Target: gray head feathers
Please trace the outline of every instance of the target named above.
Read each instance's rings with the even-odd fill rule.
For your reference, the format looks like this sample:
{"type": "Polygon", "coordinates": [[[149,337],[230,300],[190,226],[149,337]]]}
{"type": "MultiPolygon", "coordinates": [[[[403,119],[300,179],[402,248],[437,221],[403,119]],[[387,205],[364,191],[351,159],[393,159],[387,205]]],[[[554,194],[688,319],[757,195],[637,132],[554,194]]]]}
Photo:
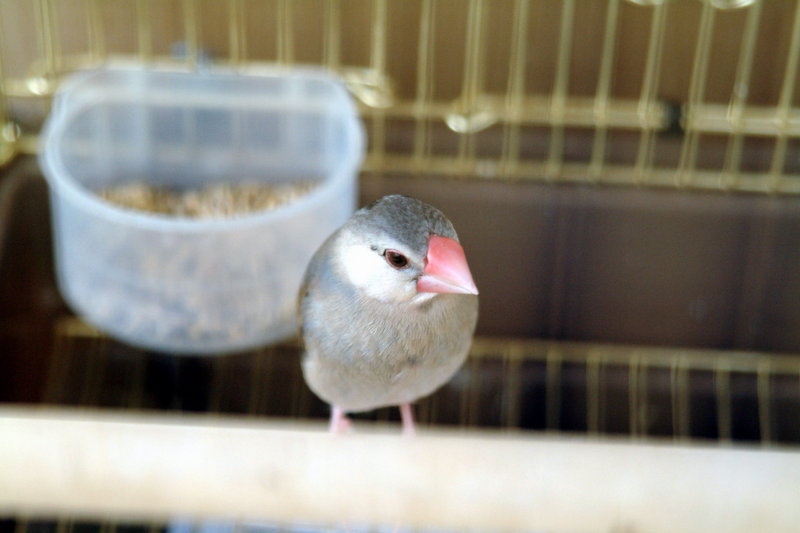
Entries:
{"type": "Polygon", "coordinates": [[[451,223],[437,208],[413,198],[402,195],[388,195],[357,211],[347,225],[352,225],[360,230],[375,234],[385,234],[390,236],[422,254],[427,246],[428,240],[431,235],[437,235],[458,240],[456,233],[451,223]]]}

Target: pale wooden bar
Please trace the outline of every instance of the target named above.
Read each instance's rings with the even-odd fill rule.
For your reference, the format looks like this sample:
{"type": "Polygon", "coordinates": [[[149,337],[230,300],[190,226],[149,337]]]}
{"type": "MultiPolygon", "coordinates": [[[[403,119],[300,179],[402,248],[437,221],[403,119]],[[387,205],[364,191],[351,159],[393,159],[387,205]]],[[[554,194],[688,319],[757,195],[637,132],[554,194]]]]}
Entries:
{"type": "Polygon", "coordinates": [[[324,424],[272,422],[203,416],[172,416],[29,408],[4,408],[0,410],[0,514],[59,515],[150,520],[181,516],[304,522],[395,524],[441,529],[601,532],[796,532],[800,521],[800,454],[796,450],[688,445],[620,440],[548,437],[533,433],[502,433],[422,430],[416,439],[402,438],[397,427],[356,423],[357,433],[343,436],[327,435],[324,424]]]}

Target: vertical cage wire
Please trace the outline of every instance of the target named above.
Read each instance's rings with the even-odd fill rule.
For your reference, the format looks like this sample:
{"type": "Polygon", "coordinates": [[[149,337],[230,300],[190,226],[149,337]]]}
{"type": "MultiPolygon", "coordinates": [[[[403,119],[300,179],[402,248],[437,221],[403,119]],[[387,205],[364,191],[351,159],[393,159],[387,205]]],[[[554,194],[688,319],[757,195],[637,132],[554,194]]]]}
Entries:
{"type": "MultiPolygon", "coordinates": [[[[253,359],[253,366],[250,375],[250,383],[248,388],[247,401],[247,414],[252,416],[261,412],[268,398],[268,391],[266,387],[260,386],[260,381],[266,373],[268,358],[266,350],[260,350],[253,359]]],[[[216,375],[222,375],[222,372],[217,372],[216,375]]]]}
{"type": "Polygon", "coordinates": [[[516,0],[514,6],[514,23],[511,36],[512,45],[510,50],[508,82],[505,99],[505,111],[507,118],[503,125],[503,137],[501,158],[503,171],[510,173],[515,173],[519,163],[520,142],[520,130],[521,112],[523,108],[525,85],[526,65],[528,57],[528,46],[527,48],[530,4],[529,0],[516,0]]]}
{"type": "Polygon", "coordinates": [[[717,433],[719,442],[728,443],[732,440],[732,412],[730,403],[731,401],[731,389],[730,378],[731,370],[726,360],[719,360],[714,370],[714,375],[717,421],[717,433]]]}
{"type": "Polygon", "coordinates": [[[460,134],[458,140],[458,163],[461,168],[467,168],[475,161],[475,133],[484,126],[475,120],[482,110],[478,100],[483,92],[483,83],[485,68],[485,56],[484,43],[486,31],[486,16],[487,6],[485,0],[469,0],[464,47],[465,51],[461,97],[456,109],[452,118],[461,121],[460,125],[453,121],[449,124],[452,129],[460,134]]]}
{"type": "Polygon", "coordinates": [[[772,442],[771,400],[771,389],[770,382],[771,370],[769,360],[765,360],[758,363],[757,374],[757,393],[758,407],[759,429],[759,438],[762,445],[770,445],[772,442]]]}
{"type": "Polygon", "coordinates": [[[382,78],[386,76],[387,39],[388,9],[387,0],[375,0],[373,4],[373,10],[370,61],[370,69],[377,78],[382,78]]]}
{"type": "Polygon", "coordinates": [[[141,61],[148,62],[152,59],[153,51],[153,36],[152,27],[151,8],[149,0],[137,0],[136,7],[136,24],[137,46],[138,56],[141,61]]]}
{"type": "Polygon", "coordinates": [[[129,386],[123,402],[123,406],[129,406],[140,409],[144,406],[145,375],[146,371],[145,362],[143,357],[135,357],[133,360],[133,367],[129,375],[129,386]]]}
{"type": "Polygon", "coordinates": [[[629,368],[629,380],[628,384],[629,392],[629,424],[631,437],[646,437],[648,433],[648,404],[649,400],[648,385],[648,370],[649,366],[646,360],[638,351],[633,351],[631,362],[629,368]]]}
{"type": "Polygon", "coordinates": [[[56,37],[57,16],[51,0],[37,0],[34,6],[37,30],[37,38],[43,65],[41,75],[28,80],[27,88],[32,94],[39,95],[49,94],[52,90],[52,86],[58,70],[61,56],[59,43],[56,37]]]}
{"type": "Polygon", "coordinates": [[[339,70],[341,63],[341,49],[340,45],[341,33],[341,0],[331,0],[324,3],[324,35],[323,50],[324,64],[329,68],[333,70],[339,70]]]}
{"type": "Polygon", "coordinates": [[[107,53],[105,27],[102,19],[101,4],[102,0],[86,0],[86,10],[88,14],[88,25],[89,53],[92,62],[97,63],[101,61],[105,58],[107,53]]]}
{"type": "Polygon", "coordinates": [[[83,366],[83,372],[81,372],[81,382],[80,393],[78,397],[78,404],[82,406],[96,405],[100,403],[100,392],[106,370],[106,365],[107,359],[104,355],[105,350],[103,345],[109,341],[104,337],[100,337],[90,345],[90,349],[85,352],[82,362],[83,366]]]}
{"type": "Polygon", "coordinates": [[[640,436],[641,431],[640,426],[639,407],[642,403],[640,396],[640,388],[639,384],[641,376],[639,369],[639,359],[637,354],[633,354],[628,369],[628,399],[629,421],[629,433],[634,437],[640,436]]]}
{"type": "Polygon", "coordinates": [[[546,422],[545,426],[548,431],[558,431],[561,426],[561,376],[562,362],[561,353],[553,346],[549,346],[546,353],[546,422]]]}
{"type": "MultiPolygon", "coordinates": [[[[371,46],[370,51],[370,73],[373,78],[372,80],[366,80],[369,85],[374,84],[376,91],[380,91],[380,80],[385,79],[386,73],[387,13],[388,9],[387,0],[374,0],[373,4],[371,46]]],[[[376,165],[381,166],[386,154],[386,118],[382,103],[373,107],[372,114],[370,137],[370,153],[376,165]]]]}
{"type": "Polygon", "coordinates": [[[607,146],[608,136],[609,106],[613,76],[614,55],[617,37],[617,31],[619,15],[619,0],[609,0],[606,12],[606,20],[603,37],[600,68],[594,102],[594,110],[595,130],[588,172],[589,180],[596,183],[601,179],[607,146]]]}
{"type": "Polygon", "coordinates": [[[183,0],[182,5],[183,25],[185,53],[186,60],[191,68],[196,68],[200,62],[200,31],[198,15],[198,9],[195,0],[183,0]]]}
{"type": "Polygon", "coordinates": [[[689,437],[691,432],[690,415],[690,395],[688,379],[688,360],[686,355],[681,353],[673,359],[670,368],[670,392],[672,419],[672,426],[673,438],[677,440],[685,439],[689,437]]]}
{"type": "Polygon", "coordinates": [[[413,156],[415,170],[422,171],[425,167],[426,160],[431,156],[431,120],[426,114],[426,110],[430,107],[433,100],[434,79],[435,37],[436,22],[435,17],[434,0],[423,0],[419,22],[419,34],[417,48],[416,89],[414,105],[414,117],[415,121],[414,132],[413,156]]]}
{"type": "Polygon", "coordinates": [[[46,378],[43,396],[43,400],[48,403],[58,403],[65,395],[63,389],[71,382],[67,379],[66,370],[69,364],[68,359],[71,355],[72,351],[69,343],[73,337],[72,332],[66,331],[65,327],[66,321],[59,321],[54,328],[54,339],[51,359],[48,368],[48,374],[46,378]]]}
{"type": "Polygon", "coordinates": [[[736,75],[732,89],[727,115],[732,131],[727,143],[725,161],[722,172],[724,177],[723,187],[728,190],[736,188],[739,182],[743,155],[743,142],[744,136],[742,130],[743,117],[752,81],[752,72],[763,2],[756,2],[748,10],[745,27],[742,37],[736,75]]]}
{"type": "Polygon", "coordinates": [[[243,0],[230,0],[228,3],[228,9],[227,13],[228,19],[228,33],[229,59],[232,64],[238,66],[247,60],[247,52],[246,17],[245,8],[243,4],[243,0]]]}
{"type": "MultiPolygon", "coordinates": [[[[258,408],[269,391],[266,387],[258,387],[257,380],[262,375],[263,359],[263,351],[259,350],[255,356],[252,371],[247,377],[249,382],[247,393],[247,414],[251,415],[258,412],[258,408]]],[[[227,373],[230,360],[224,359],[214,363],[214,371],[209,386],[209,400],[208,405],[210,413],[218,413],[224,411],[223,398],[223,394],[225,386],[223,377],[227,373]]]]}
{"type": "Polygon", "coordinates": [[[298,372],[297,374],[297,378],[293,380],[292,395],[292,403],[291,416],[297,418],[308,416],[311,409],[312,397],[305,383],[298,372]]]}
{"type": "MultiPolygon", "coordinates": [[[[8,112],[7,93],[4,74],[4,63],[2,50],[0,48],[0,168],[14,156],[14,145],[18,136],[17,126],[10,121],[8,112]]],[[[3,13],[0,9],[0,28],[4,24],[3,13]]],[[[2,38],[0,35],[0,46],[2,43],[2,38]]]]}
{"type": "Polygon", "coordinates": [[[602,360],[600,356],[594,352],[590,352],[587,357],[586,376],[587,396],[586,394],[587,406],[587,433],[592,436],[598,435],[602,430],[602,391],[601,387],[602,377],[602,360]]]}
{"type": "Polygon", "coordinates": [[[697,154],[700,138],[697,129],[694,124],[694,115],[701,107],[704,101],[709,61],[711,41],[716,11],[709,2],[704,2],[700,20],[699,30],[690,80],[688,101],[685,107],[686,113],[685,120],[686,132],[682,145],[680,159],[675,179],[678,186],[683,187],[689,185],[697,167],[697,154]]]}
{"type": "Polygon", "coordinates": [[[776,115],[777,137],[769,172],[769,180],[768,191],[773,192],[779,191],[784,181],[783,168],[786,160],[789,130],[789,118],[792,105],[796,97],[796,84],[798,69],[798,62],[800,58],[800,2],[798,2],[794,13],[792,33],[790,38],[789,53],[786,62],[776,115]]]}
{"type": "Polygon", "coordinates": [[[468,368],[467,374],[469,379],[469,385],[461,389],[460,397],[459,418],[460,425],[465,426],[473,426],[477,425],[479,417],[480,397],[481,380],[480,363],[478,359],[470,358],[466,364],[468,368]]]}
{"type": "Polygon", "coordinates": [[[575,9],[575,0],[563,0],[559,32],[559,44],[556,62],[556,71],[549,112],[551,128],[550,137],[550,145],[544,173],[545,179],[552,181],[560,174],[564,151],[566,105],[569,87],[569,78],[572,50],[575,9]]]}
{"type": "Polygon", "coordinates": [[[503,376],[504,376],[501,396],[501,412],[502,426],[507,429],[512,428],[518,428],[520,425],[520,419],[522,390],[522,364],[523,356],[518,346],[511,346],[502,356],[504,369],[503,376]]]}
{"type": "Polygon", "coordinates": [[[641,130],[634,167],[634,181],[637,185],[646,184],[650,181],[653,158],[655,147],[655,129],[651,121],[651,117],[658,104],[657,98],[658,92],[658,82],[660,78],[665,30],[667,3],[660,2],[652,7],[651,25],[642,84],[637,110],[641,130]]]}
{"type": "Polygon", "coordinates": [[[277,32],[276,36],[277,40],[278,60],[280,64],[288,65],[294,63],[294,40],[292,18],[292,4],[291,0],[279,0],[278,4],[277,25],[277,32]]]}

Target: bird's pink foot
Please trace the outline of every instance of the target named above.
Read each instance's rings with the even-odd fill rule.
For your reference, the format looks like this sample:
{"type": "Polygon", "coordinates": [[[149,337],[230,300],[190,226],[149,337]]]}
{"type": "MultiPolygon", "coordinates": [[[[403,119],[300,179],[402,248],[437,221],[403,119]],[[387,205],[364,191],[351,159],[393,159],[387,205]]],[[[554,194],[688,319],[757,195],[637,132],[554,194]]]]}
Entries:
{"type": "Polygon", "coordinates": [[[416,429],[412,407],[410,403],[406,403],[399,406],[401,417],[403,431],[403,435],[407,437],[413,437],[416,433],[416,429]]]}
{"type": "Polygon", "coordinates": [[[352,424],[350,420],[346,415],[342,409],[336,406],[332,406],[330,422],[330,432],[334,434],[342,434],[350,432],[352,429],[352,424]]]}

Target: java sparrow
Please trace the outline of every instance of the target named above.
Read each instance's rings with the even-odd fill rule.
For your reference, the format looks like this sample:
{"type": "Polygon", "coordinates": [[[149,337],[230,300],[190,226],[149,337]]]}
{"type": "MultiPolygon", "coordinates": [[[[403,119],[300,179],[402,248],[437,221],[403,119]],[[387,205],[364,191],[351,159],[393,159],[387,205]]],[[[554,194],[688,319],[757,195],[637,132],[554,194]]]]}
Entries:
{"type": "Polygon", "coordinates": [[[411,403],[435,391],[452,377],[466,359],[478,316],[478,292],[456,233],[450,221],[436,208],[407,196],[389,195],[359,210],[324,242],[309,263],[299,295],[301,334],[305,350],[302,362],[303,375],[311,390],[332,406],[330,431],[341,432],[350,426],[345,413],[367,411],[386,406],[400,406],[404,434],[414,434],[411,403]]]}

